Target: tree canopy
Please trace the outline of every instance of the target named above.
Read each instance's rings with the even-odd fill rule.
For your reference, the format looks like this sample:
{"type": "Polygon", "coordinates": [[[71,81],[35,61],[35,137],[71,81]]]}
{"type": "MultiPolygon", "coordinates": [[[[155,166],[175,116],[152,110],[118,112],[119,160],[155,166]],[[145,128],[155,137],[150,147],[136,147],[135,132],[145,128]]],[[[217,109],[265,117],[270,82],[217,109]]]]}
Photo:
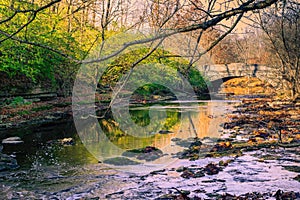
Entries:
{"type": "MultiPolygon", "coordinates": [[[[271,16],[274,9],[280,7],[284,14],[281,18],[290,23],[297,24],[288,17],[297,12],[297,7],[289,6],[298,4],[286,4],[286,1],[274,0],[249,0],[245,1],[235,0],[231,1],[215,0],[202,1],[198,0],[169,0],[159,1],[100,0],[32,0],[28,1],[8,0],[0,0],[0,72],[5,73],[12,77],[20,74],[29,78],[34,82],[41,82],[46,79],[52,83],[52,87],[70,91],[75,74],[80,64],[97,63],[115,57],[129,48],[138,45],[147,45],[151,53],[155,53],[159,49],[166,50],[173,55],[185,58],[187,65],[183,74],[187,74],[196,65],[202,64],[203,55],[209,53],[210,61],[218,63],[226,63],[247,60],[248,57],[235,49],[245,50],[247,40],[237,39],[231,35],[239,23],[246,19],[252,19],[260,10],[267,11],[271,16]],[[124,42],[119,49],[103,56],[102,51],[108,38],[119,33],[142,34],[143,36],[124,42]],[[91,57],[87,55],[96,50],[99,57],[91,57]],[[176,50],[173,46],[181,46],[176,50]],[[281,3],[288,6],[278,6],[281,3]]],[[[288,51],[294,51],[288,43],[297,44],[297,41],[285,41],[285,50],[288,45],[288,51]]],[[[274,20],[273,26],[277,23],[276,18],[265,15],[264,19],[274,20]]],[[[144,57],[148,57],[147,52],[140,52],[144,57]]],[[[284,22],[282,26],[291,26],[284,22]]],[[[272,28],[269,24],[268,31],[272,28]]],[[[271,33],[276,34],[274,29],[271,33]]],[[[294,60],[291,65],[295,66],[294,60]]],[[[284,36],[290,34],[286,32],[284,36]]],[[[275,38],[274,34],[271,38],[275,38]]]]}

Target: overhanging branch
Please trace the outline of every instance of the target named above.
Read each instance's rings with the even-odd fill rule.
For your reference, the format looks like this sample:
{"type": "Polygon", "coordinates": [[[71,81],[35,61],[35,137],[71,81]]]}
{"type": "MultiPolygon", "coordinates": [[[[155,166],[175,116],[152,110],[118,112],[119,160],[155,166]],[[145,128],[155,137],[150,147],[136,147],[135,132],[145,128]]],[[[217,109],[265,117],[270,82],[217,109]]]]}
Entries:
{"type": "Polygon", "coordinates": [[[135,45],[148,43],[157,40],[175,35],[180,33],[184,33],[193,31],[198,30],[200,29],[205,30],[216,25],[225,19],[228,19],[239,14],[242,14],[250,11],[263,9],[279,1],[280,0],[267,0],[255,3],[250,3],[248,2],[253,2],[253,0],[249,0],[237,8],[227,11],[217,15],[213,18],[205,22],[198,24],[196,24],[189,26],[170,31],[170,32],[157,35],[153,37],[139,40],[131,41],[133,42],[124,43],[122,47],[118,50],[111,54],[100,58],[94,59],[84,60],[80,62],[86,64],[91,63],[100,62],[111,58],[118,55],[119,54],[129,47],[135,45]]]}

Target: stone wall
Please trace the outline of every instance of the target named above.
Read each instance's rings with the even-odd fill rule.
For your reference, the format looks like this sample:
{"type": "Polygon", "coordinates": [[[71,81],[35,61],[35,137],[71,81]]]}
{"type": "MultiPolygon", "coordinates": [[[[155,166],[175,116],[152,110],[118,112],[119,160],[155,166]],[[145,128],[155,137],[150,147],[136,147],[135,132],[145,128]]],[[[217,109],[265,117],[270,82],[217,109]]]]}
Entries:
{"type": "Polygon", "coordinates": [[[198,67],[198,68],[202,73],[202,74],[206,77],[212,82],[217,82],[222,83],[223,80],[228,80],[231,76],[232,78],[239,77],[246,77],[244,76],[252,77],[256,77],[271,84],[271,85],[276,86],[280,83],[280,77],[278,77],[279,72],[275,69],[267,66],[259,65],[255,64],[249,65],[242,63],[230,63],[232,64],[216,65],[206,65],[198,67]]]}

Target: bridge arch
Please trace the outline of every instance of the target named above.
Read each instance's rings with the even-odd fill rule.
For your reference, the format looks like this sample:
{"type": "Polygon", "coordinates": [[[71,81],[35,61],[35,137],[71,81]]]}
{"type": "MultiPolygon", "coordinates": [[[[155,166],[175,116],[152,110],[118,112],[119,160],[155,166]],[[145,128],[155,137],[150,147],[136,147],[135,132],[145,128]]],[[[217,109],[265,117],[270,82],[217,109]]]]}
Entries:
{"type": "Polygon", "coordinates": [[[220,78],[216,80],[211,81],[209,87],[209,91],[212,92],[218,92],[218,91],[223,83],[227,82],[227,81],[232,79],[246,77],[244,76],[229,76],[231,77],[226,77],[220,78]]]}
{"type": "Polygon", "coordinates": [[[206,65],[199,67],[199,69],[202,73],[202,75],[206,77],[210,82],[211,83],[209,87],[210,92],[217,92],[221,85],[225,82],[229,80],[234,78],[245,77],[255,77],[261,80],[261,81],[265,81],[272,85],[273,87],[277,87],[280,83],[280,77],[278,77],[278,72],[273,68],[267,66],[255,64],[250,65],[242,63],[232,63],[230,64],[206,65]]]}
{"type": "MultiPolygon", "coordinates": [[[[218,92],[222,85],[224,83],[232,79],[239,78],[247,77],[250,78],[256,78],[256,79],[266,83],[267,84],[266,86],[270,87],[270,86],[274,88],[275,87],[272,83],[272,82],[265,79],[263,78],[265,77],[260,78],[256,76],[229,76],[231,77],[226,77],[215,80],[210,82],[209,91],[212,92],[218,92]]],[[[249,84],[251,83],[250,81],[249,84]]]]}

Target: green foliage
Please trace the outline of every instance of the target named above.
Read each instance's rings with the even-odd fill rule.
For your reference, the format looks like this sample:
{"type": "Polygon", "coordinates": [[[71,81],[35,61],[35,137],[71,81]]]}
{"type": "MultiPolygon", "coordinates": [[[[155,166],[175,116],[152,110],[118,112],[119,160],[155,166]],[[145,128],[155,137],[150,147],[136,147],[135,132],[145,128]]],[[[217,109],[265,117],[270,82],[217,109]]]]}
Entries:
{"type": "Polygon", "coordinates": [[[18,74],[22,74],[30,78],[35,82],[46,79],[54,80],[55,66],[59,65],[64,62],[63,58],[48,50],[42,48],[34,47],[29,45],[21,44],[11,41],[7,41],[2,45],[0,47],[0,51],[2,52],[2,56],[0,57],[0,61],[3,65],[0,65],[0,71],[5,72],[12,78],[18,74]]]}
{"type": "MultiPolygon", "coordinates": [[[[183,84],[177,73],[180,72],[183,76],[188,78],[189,83],[193,86],[196,91],[203,91],[207,88],[205,80],[197,69],[193,67],[189,70],[188,74],[184,73],[188,67],[189,62],[182,58],[175,56],[164,50],[158,49],[150,55],[150,56],[139,63],[139,66],[145,65],[148,67],[144,67],[142,73],[140,73],[134,77],[134,81],[129,82],[128,84],[136,85],[140,85],[144,77],[151,75],[153,80],[155,80],[155,76],[159,76],[156,78],[160,80],[162,75],[165,79],[164,82],[166,85],[183,84]],[[161,71],[162,74],[153,74],[151,68],[155,68],[161,71]]],[[[128,73],[134,63],[148,53],[150,49],[145,47],[143,47],[126,53],[118,57],[113,61],[109,65],[106,70],[103,74],[100,81],[100,87],[104,88],[110,86],[114,87],[121,80],[124,74],[128,73]]],[[[143,95],[147,95],[157,93],[170,93],[169,89],[158,84],[152,83],[136,89],[135,93],[143,95]]]]}
{"type": "Polygon", "coordinates": [[[32,108],[31,111],[36,111],[34,112],[40,111],[49,110],[53,108],[53,106],[51,105],[43,105],[45,106],[35,107],[37,108],[32,108]]]}
{"type": "Polygon", "coordinates": [[[136,94],[144,96],[145,98],[150,95],[148,94],[159,95],[166,95],[166,94],[170,95],[174,95],[169,89],[161,85],[159,85],[154,83],[152,84],[147,84],[141,87],[140,87],[136,90],[133,92],[136,94]]]}
{"type": "Polygon", "coordinates": [[[7,104],[10,106],[15,107],[23,105],[29,105],[32,103],[30,102],[26,102],[24,98],[20,96],[16,97],[12,99],[7,101],[7,104]]]}
{"type": "Polygon", "coordinates": [[[26,110],[23,110],[16,113],[21,116],[23,115],[27,115],[30,114],[30,111],[26,110]]]}
{"type": "MultiPolygon", "coordinates": [[[[101,83],[104,84],[108,84],[113,85],[117,83],[123,75],[124,74],[129,71],[129,70],[134,63],[145,55],[149,52],[149,48],[140,48],[136,50],[133,50],[122,55],[118,57],[112,62],[110,64],[107,69],[103,74],[101,78],[101,83]]],[[[153,64],[157,63],[171,67],[175,67],[176,68],[184,63],[178,61],[173,58],[167,57],[165,56],[170,54],[169,53],[160,49],[156,50],[158,51],[153,52],[150,56],[139,63],[139,65],[148,64],[153,64]]]]}
{"type": "Polygon", "coordinates": [[[189,83],[194,87],[194,90],[198,93],[200,93],[206,90],[207,90],[208,82],[208,81],[204,79],[204,78],[198,70],[194,68],[193,68],[189,71],[188,76],[189,83]]]}
{"type": "Polygon", "coordinates": [[[167,117],[165,122],[164,127],[165,130],[169,130],[173,128],[174,126],[180,122],[180,116],[181,118],[180,112],[176,111],[167,111],[167,117]]]}
{"type": "MultiPolygon", "coordinates": [[[[78,66],[65,57],[46,48],[19,42],[15,40],[8,39],[0,43],[0,72],[4,72],[12,79],[24,75],[32,80],[36,84],[40,84],[45,87],[55,88],[59,90],[63,90],[70,89],[77,70],[78,66]]],[[[42,45],[61,52],[79,60],[84,58],[96,36],[96,31],[92,30],[88,25],[84,26],[79,31],[77,22],[73,22],[71,26],[77,29],[73,31],[68,30],[67,22],[64,18],[66,14],[65,4],[60,4],[62,11],[56,12],[46,9],[38,13],[33,21],[14,36],[20,39],[42,45]]],[[[37,9],[46,2],[37,1],[30,3],[8,0],[0,0],[0,19],[7,19],[13,15],[15,10],[24,10],[37,9]]],[[[33,16],[31,12],[21,12],[16,14],[13,18],[4,23],[0,23],[0,30],[10,34],[14,33],[30,20],[33,16]]],[[[0,41],[4,40],[7,36],[0,34],[0,41]]]]}
{"type": "Polygon", "coordinates": [[[24,102],[24,98],[22,97],[16,97],[14,98],[13,98],[9,104],[10,106],[14,106],[23,104],[24,102]]]}
{"type": "Polygon", "coordinates": [[[150,123],[150,121],[149,110],[133,110],[135,111],[130,110],[131,118],[135,124],[139,124],[137,125],[144,127],[149,125],[150,123]]]}

